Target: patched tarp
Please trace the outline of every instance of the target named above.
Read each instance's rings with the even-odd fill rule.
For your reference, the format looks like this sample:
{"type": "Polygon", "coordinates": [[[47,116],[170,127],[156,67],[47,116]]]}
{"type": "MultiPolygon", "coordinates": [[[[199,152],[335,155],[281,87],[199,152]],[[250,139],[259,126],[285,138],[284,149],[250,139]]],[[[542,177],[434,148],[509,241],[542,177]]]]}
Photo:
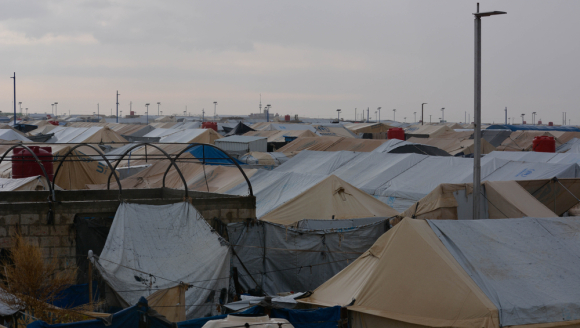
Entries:
{"type": "Polygon", "coordinates": [[[229,244],[211,229],[199,212],[188,202],[168,205],[149,205],[122,203],[117,211],[104,248],[97,262],[97,267],[105,280],[126,303],[133,304],[142,296],[149,296],[158,290],[173,287],[182,282],[191,286],[185,293],[185,308],[187,319],[219,314],[219,304],[224,302],[229,284],[230,258],[229,244]]]}
{"type": "Polygon", "coordinates": [[[242,223],[230,223],[227,228],[231,243],[239,257],[251,275],[240,265],[238,258],[234,257],[232,266],[236,267],[240,275],[239,281],[243,288],[247,290],[256,288],[253,278],[268,295],[275,295],[280,292],[313,290],[339,272],[367,250],[390,226],[387,218],[377,219],[369,224],[369,219],[363,219],[357,224],[358,218],[348,222],[348,227],[337,228],[333,221],[317,222],[317,229],[297,229],[266,222],[256,222],[252,224],[242,223]]]}
{"type": "Polygon", "coordinates": [[[580,246],[578,233],[580,229],[580,218],[524,218],[524,219],[461,221],[427,221],[432,229],[455,259],[499,310],[499,319],[501,326],[521,325],[580,320],[580,256],[580,246]]]}

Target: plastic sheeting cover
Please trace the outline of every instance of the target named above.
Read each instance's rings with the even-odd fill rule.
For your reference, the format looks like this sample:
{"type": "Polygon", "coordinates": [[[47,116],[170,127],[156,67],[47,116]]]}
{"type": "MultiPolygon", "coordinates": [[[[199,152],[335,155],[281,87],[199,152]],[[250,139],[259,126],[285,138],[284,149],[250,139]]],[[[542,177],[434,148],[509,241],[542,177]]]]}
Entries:
{"type": "Polygon", "coordinates": [[[533,218],[501,220],[458,221],[436,220],[427,222],[447,249],[499,310],[500,325],[507,326],[568,321],[580,319],[580,281],[578,277],[580,266],[578,235],[580,228],[580,217],[569,218],[533,218]]]}
{"type": "Polygon", "coordinates": [[[220,293],[227,290],[229,282],[230,252],[228,243],[213,231],[200,214],[191,204],[185,202],[159,206],[123,203],[119,206],[97,266],[103,277],[114,290],[129,304],[134,304],[142,296],[147,296],[160,289],[173,287],[181,281],[195,286],[185,292],[187,319],[218,314],[216,307],[219,303],[220,293]]]}

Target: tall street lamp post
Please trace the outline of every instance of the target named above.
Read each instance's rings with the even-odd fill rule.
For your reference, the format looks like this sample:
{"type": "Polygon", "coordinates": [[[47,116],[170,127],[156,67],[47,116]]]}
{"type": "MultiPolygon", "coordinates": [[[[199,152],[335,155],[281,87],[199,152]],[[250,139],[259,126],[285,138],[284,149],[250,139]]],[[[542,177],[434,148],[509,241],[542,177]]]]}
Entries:
{"type": "Polygon", "coordinates": [[[147,112],[146,110],[147,123],[148,125],[148,106],[151,104],[147,103],[145,105],[147,112]]]}
{"type": "Polygon", "coordinates": [[[159,117],[160,109],[159,111],[160,107],[160,102],[157,102],[158,108],[158,115],[159,117]]]}
{"type": "MultiPolygon", "coordinates": [[[[423,124],[424,126],[424,105],[428,103],[422,103],[421,119],[422,126],[423,124]]],[[[431,118],[430,121],[431,123],[431,118]]]]}
{"type": "Polygon", "coordinates": [[[397,121],[395,119],[396,113],[396,109],[393,109],[393,116],[394,114],[393,118],[394,117],[393,121],[397,121]]]}
{"type": "Polygon", "coordinates": [[[475,123],[474,130],[474,162],[473,185],[473,220],[480,219],[480,207],[481,185],[481,17],[485,17],[495,15],[506,14],[506,12],[497,11],[487,12],[479,12],[479,2],[477,5],[477,12],[473,14],[475,16],[474,25],[475,35],[474,64],[474,117],[475,123]]]}
{"type": "Polygon", "coordinates": [[[338,121],[340,124],[340,115],[341,109],[337,109],[336,111],[337,111],[338,117],[338,121]]]}

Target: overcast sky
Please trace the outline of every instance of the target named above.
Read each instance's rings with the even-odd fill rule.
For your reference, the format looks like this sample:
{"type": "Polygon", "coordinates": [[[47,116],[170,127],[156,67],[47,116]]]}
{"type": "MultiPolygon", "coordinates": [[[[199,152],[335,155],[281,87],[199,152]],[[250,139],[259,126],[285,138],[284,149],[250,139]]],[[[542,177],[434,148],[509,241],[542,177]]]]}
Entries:
{"type": "MultiPolygon", "coordinates": [[[[218,101],[217,114],[247,114],[258,111],[260,92],[263,104],[271,104],[273,113],[302,115],[312,117],[335,117],[337,108],[343,109],[343,116],[352,120],[355,112],[370,107],[372,117],[377,107],[382,107],[381,118],[393,119],[393,109],[397,109],[396,120],[414,121],[414,111],[419,119],[421,103],[426,102],[425,119],[438,119],[444,106],[447,121],[464,121],[464,112],[473,113],[473,17],[476,1],[384,1],[321,1],[149,1],[64,0],[60,1],[3,0],[0,15],[0,66],[5,78],[0,79],[0,103],[2,111],[10,111],[12,104],[12,72],[17,73],[17,98],[30,112],[51,112],[51,103],[58,101],[58,112],[92,113],[100,102],[101,113],[109,114],[114,105],[116,89],[120,94],[120,110],[128,114],[130,100],[138,113],[144,113],[146,102],[155,104],[149,113],[157,112],[158,101],[164,114],[182,113],[186,106],[190,113],[213,112],[213,101],[218,101]]],[[[543,121],[562,122],[562,112],[567,111],[572,124],[579,124],[580,74],[580,1],[481,1],[481,11],[500,10],[509,14],[483,18],[483,121],[503,122],[504,108],[520,123],[523,112],[529,122],[534,110],[543,121]]]]}

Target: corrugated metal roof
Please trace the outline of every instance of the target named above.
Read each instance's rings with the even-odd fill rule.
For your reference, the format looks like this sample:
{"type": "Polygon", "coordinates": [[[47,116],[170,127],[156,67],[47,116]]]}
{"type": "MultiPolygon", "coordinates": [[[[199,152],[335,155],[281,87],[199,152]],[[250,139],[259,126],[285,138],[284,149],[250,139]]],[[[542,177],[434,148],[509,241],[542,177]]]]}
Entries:
{"type": "Polygon", "coordinates": [[[230,136],[219,139],[219,142],[233,142],[246,143],[255,141],[263,139],[268,139],[264,137],[247,136],[243,136],[233,135],[235,136],[230,136]]]}

